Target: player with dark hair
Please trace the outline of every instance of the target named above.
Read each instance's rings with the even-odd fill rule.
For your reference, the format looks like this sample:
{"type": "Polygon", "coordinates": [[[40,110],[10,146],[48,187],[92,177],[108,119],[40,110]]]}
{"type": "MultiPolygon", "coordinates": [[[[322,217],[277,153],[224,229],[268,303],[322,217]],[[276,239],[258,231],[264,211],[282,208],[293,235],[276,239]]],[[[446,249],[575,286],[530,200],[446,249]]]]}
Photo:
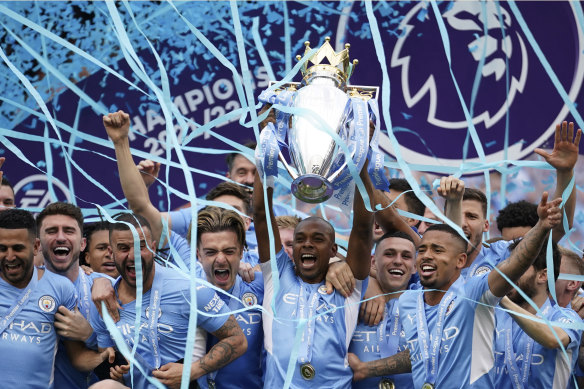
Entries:
{"type": "Polygon", "coordinates": [[[560,198],[547,203],[547,193],[544,193],[538,209],[539,221],[518,245],[509,258],[498,265],[498,270],[465,279],[460,274],[467,261],[467,243],[451,226],[439,224],[429,227],[419,244],[416,265],[424,291],[411,290],[404,292],[399,301],[400,318],[410,348],[391,357],[371,362],[363,362],[353,359],[351,363],[356,380],[374,376],[403,373],[411,370],[415,388],[440,388],[493,387],[492,371],[495,360],[493,348],[494,330],[494,305],[513,288],[502,275],[514,282],[527,270],[541,249],[549,231],[561,221],[560,198]]]}
{"type": "MultiPolygon", "coordinates": [[[[416,196],[407,180],[402,178],[393,178],[389,180],[389,192],[386,192],[391,202],[395,201],[394,205],[399,209],[421,216],[423,216],[426,207],[416,196]]],[[[405,217],[405,218],[410,226],[417,227],[420,223],[420,221],[416,219],[405,217]]]]}
{"type": "MultiPolygon", "coordinates": [[[[58,337],[54,324],[59,306],[73,312],[77,303],[77,298],[73,284],[65,278],[34,266],[34,258],[40,247],[36,234],[36,224],[32,214],[24,210],[12,209],[0,213],[0,311],[2,315],[0,322],[0,357],[3,358],[2,386],[9,388],[35,388],[44,389],[53,387],[54,366],[58,337]]],[[[82,343],[71,340],[61,340],[75,368],[84,371],[89,371],[109,357],[114,358],[109,352],[99,353],[87,350],[82,343]]],[[[68,386],[57,386],[64,389],[68,386]]]]}
{"type": "MultiPolygon", "coordinates": [[[[121,276],[116,282],[114,287],[121,306],[120,320],[115,324],[122,334],[127,345],[134,345],[134,331],[126,329],[134,327],[137,311],[136,300],[139,286],[141,283],[143,306],[140,310],[140,322],[145,324],[140,326],[136,353],[146,374],[154,377],[165,385],[175,387],[181,383],[183,364],[179,361],[185,357],[185,349],[189,326],[190,309],[186,309],[191,303],[190,280],[179,272],[159,265],[154,262],[155,243],[148,220],[139,215],[126,213],[118,216],[110,226],[110,239],[114,261],[121,276]],[[138,243],[139,252],[134,251],[135,243],[138,243]],[[136,260],[140,261],[141,272],[136,265],[136,260]]],[[[202,285],[197,285],[196,304],[199,312],[197,324],[218,338],[219,342],[202,358],[191,365],[190,377],[191,381],[222,367],[244,353],[247,347],[246,339],[235,319],[223,301],[210,289],[202,285]]],[[[115,343],[102,318],[97,313],[92,313],[92,323],[96,331],[100,349],[114,347],[115,343]]],[[[133,386],[139,389],[153,387],[138,368],[133,368],[133,386]]],[[[114,368],[111,378],[119,378],[130,369],[129,365],[119,365],[114,368]]],[[[126,384],[131,382],[128,377],[126,384]]]]}
{"type": "Polygon", "coordinates": [[[105,221],[92,223],[84,223],[84,236],[86,240],[86,245],[85,250],[82,251],[80,261],[81,259],[82,264],[89,266],[95,271],[109,276],[115,279],[119,276],[119,274],[111,257],[111,253],[109,239],[109,222],[105,221]]]}
{"type": "Polygon", "coordinates": [[[497,226],[504,240],[508,241],[521,237],[535,225],[538,219],[537,214],[537,205],[524,200],[521,201],[510,203],[500,210],[496,220],[497,226]]]}

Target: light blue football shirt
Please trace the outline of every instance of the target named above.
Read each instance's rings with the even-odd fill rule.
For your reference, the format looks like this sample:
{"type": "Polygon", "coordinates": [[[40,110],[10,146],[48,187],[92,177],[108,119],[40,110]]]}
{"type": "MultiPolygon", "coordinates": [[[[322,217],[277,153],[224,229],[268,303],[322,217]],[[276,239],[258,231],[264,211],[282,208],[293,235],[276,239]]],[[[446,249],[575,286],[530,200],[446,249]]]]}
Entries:
{"type": "MultiPolygon", "coordinates": [[[[461,276],[449,289],[454,292],[454,300],[447,306],[442,327],[442,335],[435,387],[452,389],[461,388],[493,388],[490,372],[494,365],[494,307],[500,300],[491,293],[488,286],[487,273],[464,280],[461,276]]],[[[399,310],[409,349],[412,366],[412,375],[415,388],[420,388],[427,380],[425,367],[418,336],[417,326],[418,296],[422,290],[408,290],[399,298],[399,310]]],[[[440,304],[430,306],[423,302],[427,323],[428,332],[431,336],[429,344],[432,345],[432,336],[435,332],[440,304]]]]}
{"type": "MultiPolygon", "coordinates": [[[[0,357],[2,368],[0,379],[2,387],[9,388],[44,389],[53,388],[54,361],[57,348],[58,338],[54,326],[54,316],[59,306],[64,306],[72,311],[76,304],[77,298],[73,284],[68,279],[45,270],[43,275],[36,286],[32,291],[29,298],[14,319],[0,335],[0,357]]],[[[0,318],[6,316],[10,307],[20,296],[23,290],[15,287],[0,278],[0,318]]],[[[32,277],[38,277],[36,268],[32,277]]]]}
{"type": "MultiPolygon", "coordinates": [[[[376,326],[369,326],[365,323],[359,322],[353,336],[349,347],[349,351],[357,355],[361,361],[367,362],[388,357],[407,349],[407,343],[405,332],[402,328],[399,316],[398,302],[398,298],[393,298],[386,303],[384,319],[376,326]]],[[[359,389],[376,388],[382,379],[388,379],[392,381],[396,388],[409,388],[413,387],[413,382],[411,373],[391,375],[369,378],[352,383],[352,389],[359,389]]]]}
{"type": "MultiPolygon", "coordinates": [[[[238,298],[241,302],[222,292],[217,292],[220,297],[229,307],[233,311],[255,306],[257,307],[233,314],[246,337],[248,345],[247,351],[241,356],[214,374],[202,376],[198,381],[201,388],[208,388],[208,379],[213,379],[218,388],[229,389],[247,388],[245,389],[263,388],[264,355],[264,337],[262,323],[262,315],[260,307],[263,303],[264,287],[264,281],[261,273],[256,271],[254,281],[247,283],[238,275],[234,285],[228,293],[238,298]]],[[[207,351],[219,341],[209,333],[207,340],[207,351]]]]}
{"type": "MultiPolygon", "coordinates": [[[[161,294],[160,307],[157,328],[159,353],[161,366],[184,358],[186,341],[188,332],[190,293],[189,279],[185,278],[180,272],[155,264],[155,283],[159,283],[161,294]]],[[[229,309],[226,305],[212,289],[199,284],[196,291],[198,315],[196,324],[209,332],[213,332],[222,327],[229,317],[229,309]]],[[[149,317],[151,289],[143,294],[143,306],[141,312],[141,322],[139,342],[136,352],[151,366],[156,368],[150,338],[149,317]]],[[[120,320],[115,324],[129,347],[133,347],[135,329],[136,301],[122,305],[120,312],[120,320]]],[[[115,343],[101,317],[92,314],[92,325],[96,332],[99,348],[115,347],[115,343]]],[[[136,367],[134,371],[134,388],[154,388],[136,367]]],[[[117,279],[115,287],[116,292],[121,278],[117,279]]],[[[129,378],[125,384],[130,383],[129,378]]]]}
{"type": "MultiPolygon", "coordinates": [[[[572,379],[571,374],[575,366],[582,332],[569,328],[563,328],[571,339],[566,349],[568,360],[560,349],[547,349],[531,339],[505,311],[497,309],[496,314],[497,333],[495,350],[496,362],[496,368],[494,372],[496,387],[502,389],[513,389],[512,380],[505,362],[506,345],[505,340],[507,332],[511,331],[512,349],[508,350],[512,353],[519,376],[520,381],[525,373],[526,381],[524,388],[535,389],[565,389],[572,379]],[[525,364],[526,358],[531,360],[529,368],[525,364]]],[[[546,319],[553,322],[570,323],[581,322],[581,320],[573,310],[560,307],[549,299],[539,308],[546,319]]],[[[539,313],[537,316],[542,317],[539,313]]]]}
{"type": "Polygon", "coordinates": [[[315,332],[310,342],[301,342],[300,349],[309,346],[308,358],[316,373],[314,378],[309,381],[303,378],[300,373],[301,363],[297,360],[293,362],[291,388],[350,388],[353,374],[348,364],[347,355],[349,344],[356,326],[359,309],[359,302],[367,287],[367,281],[356,280],[356,287],[352,295],[346,299],[338,291],[328,296],[323,283],[311,284],[303,282],[295,273],[293,263],[282,248],[275,257],[279,274],[279,289],[275,295],[270,261],[260,264],[264,278],[264,312],[263,316],[264,336],[264,343],[267,354],[266,370],[264,388],[282,388],[286,377],[288,365],[296,339],[298,321],[301,317],[301,306],[304,305],[305,318],[310,317],[310,307],[314,307],[315,319],[309,320],[307,326],[311,325],[315,332]],[[275,312],[272,309],[272,301],[274,297],[275,312]]]}

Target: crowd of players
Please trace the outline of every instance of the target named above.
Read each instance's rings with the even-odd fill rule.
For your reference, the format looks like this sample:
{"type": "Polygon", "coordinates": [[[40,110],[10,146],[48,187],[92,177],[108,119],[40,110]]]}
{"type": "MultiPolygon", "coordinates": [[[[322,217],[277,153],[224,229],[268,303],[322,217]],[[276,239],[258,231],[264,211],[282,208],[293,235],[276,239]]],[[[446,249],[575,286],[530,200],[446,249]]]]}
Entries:
{"type": "Polygon", "coordinates": [[[584,379],[584,352],[580,352],[584,301],[579,280],[557,279],[560,273],[584,275],[583,255],[558,245],[575,216],[576,192],[572,184],[581,132],[565,122],[557,126],[553,151],[536,150],[556,171],[556,194],[542,193],[540,204],[521,202],[508,204],[496,217],[501,236],[484,243],[482,234],[489,230],[486,195],[455,177],[443,177],[437,190],[444,199],[447,225],[437,220],[411,191],[405,179],[392,179],[386,192],[373,188],[366,165],[360,173],[369,204],[355,191],[351,231],[345,251],[338,249],[334,227],[325,220],[273,204],[273,188],[264,188],[254,164],[241,153],[228,156],[227,178],[195,206],[164,214],[151,203],[147,190],[157,177],[161,165],[146,160],[135,165],[129,146],[129,116],[121,111],[103,117],[104,128],[114,145],[121,185],[131,211],[115,215],[107,221],[86,224],[80,209],[70,203],[51,203],[35,217],[28,211],[14,208],[14,192],[5,177],[0,188],[0,353],[4,365],[0,386],[10,388],[179,388],[184,381],[192,388],[423,388],[574,388],[584,379]],[[402,217],[398,209],[420,217],[402,217]],[[196,319],[196,331],[188,331],[196,319]]]}

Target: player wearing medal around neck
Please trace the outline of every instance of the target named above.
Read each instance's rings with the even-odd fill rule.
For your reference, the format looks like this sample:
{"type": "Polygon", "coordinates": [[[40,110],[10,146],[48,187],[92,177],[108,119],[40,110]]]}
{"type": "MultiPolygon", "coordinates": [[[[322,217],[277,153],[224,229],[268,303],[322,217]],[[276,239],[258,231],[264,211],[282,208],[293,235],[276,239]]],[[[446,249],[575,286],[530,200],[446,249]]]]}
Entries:
{"type": "MultiPolygon", "coordinates": [[[[261,273],[256,273],[253,281],[249,283],[245,282],[238,274],[239,266],[242,259],[245,240],[245,229],[243,219],[233,211],[217,207],[206,207],[199,212],[197,222],[197,256],[202,265],[208,281],[226,293],[218,292],[219,296],[232,311],[255,307],[233,314],[246,337],[248,346],[246,353],[231,363],[215,372],[210,373],[198,379],[199,387],[204,388],[263,388],[263,332],[260,308],[263,302],[264,287],[261,273]]],[[[207,349],[213,347],[219,340],[214,336],[209,335],[207,339],[207,349]]]]}
{"type": "MultiPolygon", "coordinates": [[[[0,355],[3,359],[2,386],[8,388],[45,389],[54,387],[53,379],[55,356],[58,340],[58,330],[54,326],[57,309],[61,307],[74,311],[78,302],[73,284],[65,278],[43,269],[37,269],[34,265],[34,256],[38,253],[40,244],[36,236],[36,224],[32,214],[24,210],[10,209],[0,213],[0,355]]],[[[113,354],[109,352],[99,353],[87,350],[81,342],[63,339],[62,341],[75,368],[84,371],[90,371],[106,359],[113,360],[113,354]]]]}
{"type": "MultiPolygon", "coordinates": [[[[571,374],[575,366],[582,332],[568,326],[574,323],[582,323],[579,317],[572,309],[559,307],[549,295],[546,250],[544,246],[533,263],[517,282],[517,286],[538,308],[538,313],[515,288],[501,301],[501,306],[512,311],[527,315],[528,317],[515,316],[498,309],[496,313],[495,374],[493,375],[497,389],[516,389],[520,388],[539,389],[564,389],[572,379],[571,374]],[[547,324],[535,322],[536,316],[544,318],[551,322],[558,322],[567,326],[563,328],[553,327],[567,354],[567,359],[562,351],[560,344],[547,324]]],[[[555,242],[552,246],[553,258],[553,273],[556,279],[559,275],[561,255],[555,242]]],[[[511,246],[512,251],[518,249],[511,246]]]]}
{"type": "MultiPolygon", "coordinates": [[[[89,349],[97,351],[97,338],[89,322],[91,310],[97,310],[91,299],[91,288],[95,279],[104,278],[109,283],[114,282],[111,278],[96,272],[87,275],[80,266],[79,259],[81,251],[85,248],[86,240],[83,236],[83,215],[80,208],[72,204],[61,202],[50,203],[37,217],[37,229],[46,268],[52,272],[67,278],[75,288],[79,300],[75,308],[71,311],[64,306],[59,306],[55,324],[59,335],[68,339],[84,342],[89,349]]],[[[97,377],[93,373],[82,372],[75,369],[68,358],[63,342],[59,342],[58,350],[56,355],[54,383],[56,388],[70,389],[86,388],[93,382],[97,381],[97,377]]]]}
{"type": "Polygon", "coordinates": [[[426,291],[408,290],[400,297],[398,306],[409,349],[388,358],[370,362],[351,361],[354,372],[355,380],[376,376],[412,371],[414,388],[493,388],[492,371],[494,364],[494,347],[495,329],[494,310],[500,299],[513,288],[501,274],[505,275],[515,283],[534,261],[551,229],[561,221],[560,198],[547,203],[547,192],[543,193],[538,209],[539,222],[530,230],[512,253],[509,258],[497,265],[498,270],[465,279],[459,274],[466,263],[467,242],[450,226],[443,224],[433,225],[426,231],[418,248],[416,264],[421,284],[426,291]]]}
{"type": "MultiPolygon", "coordinates": [[[[352,376],[347,359],[347,349],[357,323],[358,304],[366,288],[371,256],[373,215],[366,208],[359,192],[355,191],[353,226],[350,234],[346,261],[353,273],[357,283],[352,294],[346,299],[337,290],[328,296],[326,291],[325,280],[330,258],[336,257],[335,229],[327,222],[319,217],[310,217],[301,221],[294,231],[293,264],[282,246],[278,228],[272,208],[273,188],[267,188],[267,211],[264,199],[264,187],[256,171],[253,196],[254,218],[259,255],[265,286],[263,323],[265,336],[264,343],[267,354],[264,388],[282,388],[287,375],[290,362],[292,378],[291,388],[313,387],[318,388],[350,388],[352,376]],[[300,340],[296,360],[290,361],[295,345],[300,340]],[[274,279],[279,275],[279,290],[274,290],[274,279]],[[272,264],[277,269],[278,273],[272,275],[272,264]],[[303,331],[302,339],[297,336],[297,331],[303,331]],[[271,258],[270,252],[276,253],[276,258],[271,258]],[[267,225],[270,218],[271,231],[267,225]]],[[[365,164],[360,175],[369,195],[373,188],[365,164]]]]}
{"type": "MultiPolygon", "coordinates": [[[[142,216],[134,214],[121,214],[110,226],[110,240],[113,257],[121,277],[117,279],[114,288],[121,307],[120,318],[116,326],[128,347],[134,346],[136,316],[137,312],[136,301],[138,284],[135,258],[141,259],[142,275],[142,303],[136,357],[146,375],[151,376],[170,388],[180,388],[183,366],[179,361],[184,359],[189,326],[191,295],[189,278],[176,270],[163,267],[154,262],[154,254],[156,246],[148,221],[142,216]],[[140,252],[134,252],[135,243],[139,245],[140,252]]],[[[211,289],[199,284],[196,288],[197,325],[212,333],[220,340],[207,354],[191,365],[190,380],[192,381],[203,375],[223,367],[245,352],[247,343],[241,329],[225,304],[211,289]]],[[[109,347],[114,347],[115,343],[102,318],[98,314],[92,315],[92,323],[96,331],[100,350],[109,347]]],[[[155,387],[135,365],[132,377],[124,377],[126,384],[130,384],[133,377],[133,387],[142,389],[155,387]]],[[[129,364],[113,367],[112,378],[118,378],[129,371],[129,364]]]]}
{"type": "MultiPolygon", "coordinates": [[[[376,271],[377,279],[386,302],[385,314],[378,326],[372,326],[359,322],[355,331],[348,352],[355,354],[360,360],[367,361],[375,360],[393,355],[406,349],[407,345],[405,333],[402,329],[398,308],[398,298],[407,288],[411,276],[415,271],[415,245],[413,239],[408,235],[402,232],[385,233],[378,241],[372,261],[376,271]]],[[[378,387],[383,389],[400,388],[412,388],[413,384],[411,373],[399,374],[365,379],[361,381],[353,382],[353,389],[370,388],[378,387]]]]}
{"type": "MultiPolygon", "coordinates": [[[[487,199],[484,193],[477,189],[466,188],[462,200],[462,228],[468,241],[467,262],[461,273],[464,278],[481,275],[490,271],[498,264],[509,256],[509,246],[512,241],[500,241],[494,242],[489,245],[482,245],[483,233],[489,230],[489,222],[487,218],[487,199]]],[[[574,134],[574,124],[565,122],[556,125],[554,147],[551,153],[538,148],[533,151],[543,157],[556,171],[556,190],[553,198],[561,197],[574,175],[574,168],[578,159],[578,150],[582,132],[579,128],[574,134]]],[[[572,227],[576,203],[576,190],[573,189],[563,209],[567,217],[569,228],[572,227]]],[[[559,223],[553,230],[552,239],[557,243],[565,234],[563,223],[559,223]]],[[[461,215],[458,210],[454,210],[448,206],[445,210],[445,215],[452,220],[460,219],[461,215]]]]}

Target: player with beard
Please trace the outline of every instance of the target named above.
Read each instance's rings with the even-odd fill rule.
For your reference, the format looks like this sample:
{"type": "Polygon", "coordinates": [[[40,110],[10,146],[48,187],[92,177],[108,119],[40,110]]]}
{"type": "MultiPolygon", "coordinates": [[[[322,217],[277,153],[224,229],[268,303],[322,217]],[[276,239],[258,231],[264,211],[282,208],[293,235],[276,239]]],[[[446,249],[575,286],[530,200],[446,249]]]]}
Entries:
{"type": "MultiPolygon", "coordinates": [[[[294,231],[293,264],[282,246],[278,228],[272,208],[273,188],[267,188],[267,208],[264,199],[264,186],[256,171],[253,195],[254,219],[259,255],[264,281],[264,343],[267,354],[265,381],[264,388],[283,388],[289,366],[292,370],[291,387],[348,388],[351,384],[352,374],[347,362],[347,353],[350,341],[357,322],[358,304],[366,288],[370,265],[373,215],[367,211],[359,191],[355,192],[353,225],[349,239],[346,261],[353,273],[357,284],[352,294],[345,299],[337,290],[328,296],[325,280],[330,258],[335,257],[337,252],[334,228],[322,218],[310,217],[301,221],[294,231]],[[303,331],[304,337],[297,354],[296,360],[290,360],[299,331],[303,331]],[[279,276],[279,289],[274,290],[275,276],[279,276]],[[272,265],[279,271],[272,274],[272,265]],[[274,259],[269,253],[277,253],[274,259]]],[[[373,189],[365,164],[360,175],[370,197],[373,189]]]]}
{"type": "MultiPolygon", "coordinates": [[[[574,323],[581,323],[580,318],[573,310],[561,307],[552,300],[549,294],[546,250],[542,249],[534,262],[516,283],[519,288],[529,300],[524,298],[517,289],[513,289],[501,302],[502,307],[526,316],[511,315],[501,309],[496,312],[496,336],[494,380],[498,389],[536,388],[547,389],[565,389],[571,380],[571,373],[575,366],[582,332],[569,326],[574,323]],[[534,320],[536,317],[545,319],[551,322],[558,322],[568,325],[564,328],[553,327],[557,337],[545,323],[539,323],[534,320]],[[561,347],[566,349],[567,359],[562,351],[561,347]]],[[[552,246],[553,273],[556,280],[560,272],[561,255],[555,242],[552,246]]],[[[514,244],[509,249],[516,250],[518,244],[514,244]]]]}
{"type": "Polygon", "coordinates": [[[92,223],[85,223],[83,228],[86,241],[86,247],[82,254],[81,262],[90,267],[96,272],[104,274],[115,279],[119,276],[119,274],[111,256],[111,251],[109,248],[109,222],[105,221],[92,223]]]}
{"type": "MultiPolygon", "coordinates": [[[[467,263],[462,271],[462,277],[470,277],[491,271],[496,265],[509,256],[509,249],[510,241],[499,241],[483,246],[483,233],[489,231],[489,222],[487,218],[487,199],[484,193],[476,189],[466,188],[462,200],[462,228],[469,242],[467,263]]],[[[574,134],[574,125],[571,121],[568,125],[566,121],[556,126],[554,148],[550,154],[541,149],[537,148],[533,151],[543,157],[556,171],[556,187],[555,198],[561,197],[574,175],[574,167],[578,159],[578,149],[582,132],[579,128],[574,134]]],[[[566,215],[570,229],[571,228],[574,216],[576,200],[576,191],[573,189],[563,209],[566,215]]],[[[557,243],[564,235],[563,222],[553,229],[553,240],[557,243]]],[[[456,211],[447,207],[444,214],[451,219],[460,218],[460,214],[456,211]]]]}
{"type": "MultiPolygon", "coordinates": [[[[39,242],[36,236],[36,226],[33,216],[27,211],[16,209],[0,212],[0,356],[3,360],[2,386],[9,388],[62,388],[67,386],[58,386],[53,380],[55,353],[57,346],[57,331],[54,325],[58,307],[66,308],[70,311],[74,310],[77,303],[77,298],[74,286],[65,278],[34,266],[34,257],[39,249],[39,242]]],[[[101,354],[87,350],[82,343],[64,339],[62,342],[76,368],[85,371],[91,370],[109,356],[109,351],[101,354]]]]}
{"type": "MultiPolygon", "coordinates": [[[[415,272],[415,257],[416,251],[414,243],[410,236],[402,232],[386,233],[378,241],[372,261],[376,269],[377,279],[386,302],[384,318],[377,326],[369,326],[365,323],[359,322],[353,336],[349,349],[349,362],[352,367],[355,362],[376,360],[393,355],[406,349],[407,345],[404,331],[402,331],[398,306],[398,300],[401,295],[408,287],[411,275],[415,272]]],[[[412,376],[409,372],[404,374],[390,375],[379,378],[370,378],[353,383],[353,388],[391,387],[392,382],[396,388],[409,388],[413,386],[412,376]]]]}
{"type": "Polygon", "coordinates": [[[399,299],[400,320],[410,348],[391,357],[375,361],[358,363],[353,366],[355,380],[376,376],[412,371],[414,387],[426,389],[433,388],[494,388],[491,372],[494,366],[494,306],[513,288],[502,275],[514,282],[527,270],[541,249],[549,231],[561,221],[560,198],[547,203],[547,193],[544,193],[538,208],[539,221],[526,235],[508,259],[497,265],[498,270],[465,279],[460,274],[467,261],[467,243],[452,227],[442,224],[432,226],[426,231],[418,248],[416,265],[424,291],[408,290],[399,299]]]}
{"type": "MultiPolygon", "coordinates": [[[[74,310],[63,306],[58,308],[55,326],[59,335],[71,339],[83,342],[92,350],[97,350],[97,339],[89,322],[90,312],[96,309],[91,300],[91,289],[95,279],[104,278],[103,274],[95,272],[88,276],[80,266],[79,259],[81,251],[85,249],[86,240],[83,236],[83,216],[81,210],[73,204],[57,202],[48,205],[37,217],[37,227],[46,268],[50,271],[65,277],[73,284],[79,297],[79,301],[74,310]]],[[[60,341],[55,364],[55,386],[59,388],[86,388],[98,379],[92,374],[81,372],[74,368],[67,357],[64,345],[60,341]]]]}
{"type": "MultiPolygon", "coordinates": [[[[190,310],[188,308],[191,302],[190,280],[180,272],[154,263],[154,254],[156,247],[148,221],[140,215],[130,214],[121,214],[110,226],[110,239],[112,254],[121,277],[117,279],[114,288],[121,307],[120,320],[115,324],[129,347],[134,346],[136,314],[140,310],[140,322],[136,357],[144,373],[157,379],[163,384],[171,388],[180,388],[183,366],[179,361],[185,357],[185,349],[189,327],[190,310]],[[139,283],[142,288],[142,306],[137,306],[137,296],[139,283]],[[142,276],[139,281],[135,260],[140,259],[142,276]],[[140,251],[133,252],[137,243],[140,251]]],[[[219,339],[218,343],[201,359],[191,364],[190,381],[223,367],[244,353],[247,347],[246,339],[235,319],[223,301],[209,288],[198,284],[196,292],[196,299],[197,310],[202,313],[197,316],[198,325],[219,339]]],[[[92,323],[96,331],[100,349],[114,347],[115,343],[102,318],[96,313],[92,313],[92,323]]],[[[154,387],[136,365],[132,377],[126,377],[126,385],[133,381],[133,387],[142,389],[154,387]]],[[[113,367],[112,377],[118,377],[130,370],[129,364],[113,367]]]]}

